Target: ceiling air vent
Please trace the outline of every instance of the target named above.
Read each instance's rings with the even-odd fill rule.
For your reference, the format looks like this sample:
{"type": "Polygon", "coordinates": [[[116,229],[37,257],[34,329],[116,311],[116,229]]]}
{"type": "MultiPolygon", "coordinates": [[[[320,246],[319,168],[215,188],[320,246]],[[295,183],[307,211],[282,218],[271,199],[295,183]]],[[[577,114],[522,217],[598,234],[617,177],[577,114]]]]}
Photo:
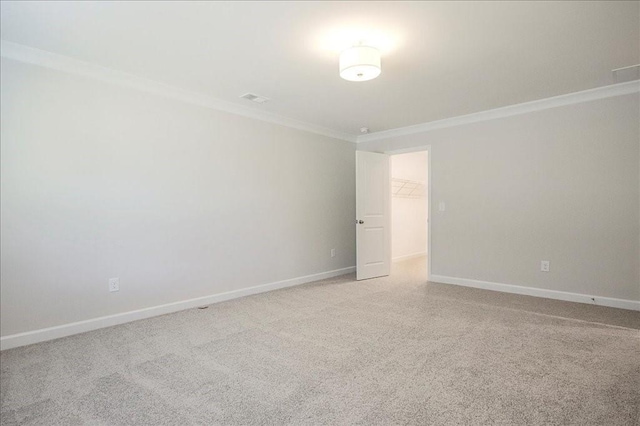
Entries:
{"type": "Polygon", "coordinates": [[[266,102],[269,101],[269,98],[250,93],[247,93],[239,97],[245,99],[261,104],[266,102]]]}
{"type": "Polygon", "coordinates": [[[633,65],[620,68],[612,70],[613,77],[615,83],[619,83],[637,80],[640,79],[640,64],[636,64],[638,65],[633,65]]]}

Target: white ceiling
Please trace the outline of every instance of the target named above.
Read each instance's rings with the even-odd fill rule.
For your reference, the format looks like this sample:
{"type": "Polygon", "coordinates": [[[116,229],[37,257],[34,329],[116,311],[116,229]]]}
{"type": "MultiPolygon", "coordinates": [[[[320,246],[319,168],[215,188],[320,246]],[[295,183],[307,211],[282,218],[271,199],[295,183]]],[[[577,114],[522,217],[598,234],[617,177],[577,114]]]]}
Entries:
{"type": "Polygon", "coordinates": [[[234,103],[356,135],[364,125],[374,132],[403,127],[612,84],[612,69],[640,63],[640,2],[213,2],[11,2],[1,2],[1,39],[64,55],[234,103]],[[338,76],[338,57],[340,50],[361,40],[378,45],[382,51],[382,76],[369,82],[346,82],[338,76]],[[270,98],[271,102],[260,105],[238,98],[247,91],[270,98]]]}

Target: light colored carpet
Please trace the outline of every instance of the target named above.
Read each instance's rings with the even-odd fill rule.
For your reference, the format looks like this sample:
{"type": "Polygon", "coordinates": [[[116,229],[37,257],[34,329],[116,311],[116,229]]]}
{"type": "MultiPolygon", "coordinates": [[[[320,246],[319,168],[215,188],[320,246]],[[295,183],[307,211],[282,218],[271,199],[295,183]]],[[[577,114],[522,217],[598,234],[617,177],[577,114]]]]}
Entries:
{"type": "Polygon", "coordinates": [[[396,265],[392,277],[356,282],[352,274],[319,282],[177,313],[1,352],[1,420],[3,425],[24,424],[61,425],[212,425],[297,424],[424,425],[499,424],[510,425],[637,425],[640,403],[640,313],[424,282],[424,263],[416,260],[396,265]]]}

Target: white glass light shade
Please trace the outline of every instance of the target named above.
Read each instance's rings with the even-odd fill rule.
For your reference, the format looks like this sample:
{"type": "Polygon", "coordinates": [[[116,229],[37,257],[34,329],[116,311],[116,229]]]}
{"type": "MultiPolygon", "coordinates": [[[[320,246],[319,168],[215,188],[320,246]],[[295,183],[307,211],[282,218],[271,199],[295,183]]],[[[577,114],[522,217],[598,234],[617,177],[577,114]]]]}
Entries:
{"type": "Polygon", "coordinates": [[[367,46],[355,46],[342,52],[340,56],[340,76],[344,79],[350,81],[367,81],[375,78],[381,73],[380,56],[379,51],[375,48],[367,46]]]}

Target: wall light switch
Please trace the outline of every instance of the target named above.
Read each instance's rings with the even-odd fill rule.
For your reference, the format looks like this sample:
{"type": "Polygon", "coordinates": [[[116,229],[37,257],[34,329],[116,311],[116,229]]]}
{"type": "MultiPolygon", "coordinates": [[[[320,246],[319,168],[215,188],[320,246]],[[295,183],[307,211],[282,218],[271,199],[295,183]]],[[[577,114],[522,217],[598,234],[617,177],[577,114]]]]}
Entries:
{"type": "Polygon", "coordinates": [[[335,257],[336,251],[335,253],[335,249],[331,249],[330,254],[330,255],[332,258],[335,257]]]}
{"type": "Polygon", "coordinates": [[[539,269],[543,272],[549,272],[550,268],[550,261],[541,261],[541,269],[539,269]]]}
{"type": "Polygon", "coordinates": [[[442,200],[441,202],[439,202],[438,206],[438,210],[442,212],[445,211],[445,204],[442,200]]]}

